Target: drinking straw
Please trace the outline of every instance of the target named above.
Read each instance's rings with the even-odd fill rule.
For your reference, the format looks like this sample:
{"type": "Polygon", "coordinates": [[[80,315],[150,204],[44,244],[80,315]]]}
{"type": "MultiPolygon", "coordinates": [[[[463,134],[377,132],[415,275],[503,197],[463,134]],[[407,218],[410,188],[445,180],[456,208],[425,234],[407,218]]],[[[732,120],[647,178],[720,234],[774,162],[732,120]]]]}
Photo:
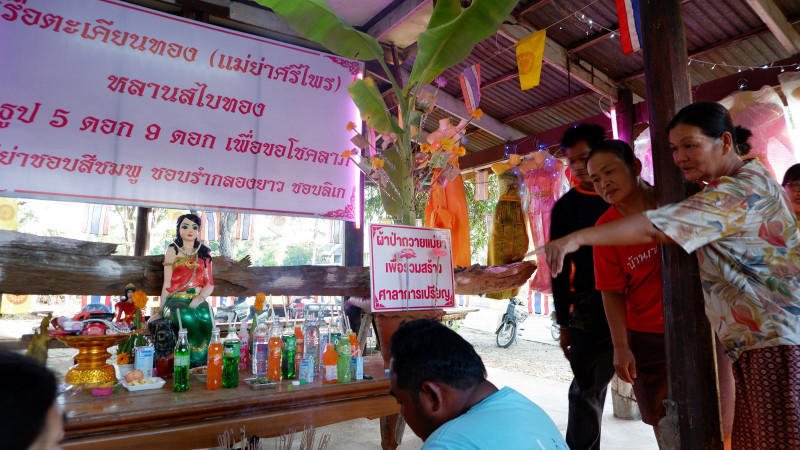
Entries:
{"type": "Polygon", "coordinates": [[[346,313],[344,303],[344,299],[342,296],[341,301],[341,308],[346,332],[350,332],[347,330],[351,330],[349,320],[346,313]]]}
{"type": "Polygon", "coordinates": [[[182,325],[181,314],[180,308],[178,308],[177,311],[178,320],[179,324],[179,329],[183,329],[182,325]]]}

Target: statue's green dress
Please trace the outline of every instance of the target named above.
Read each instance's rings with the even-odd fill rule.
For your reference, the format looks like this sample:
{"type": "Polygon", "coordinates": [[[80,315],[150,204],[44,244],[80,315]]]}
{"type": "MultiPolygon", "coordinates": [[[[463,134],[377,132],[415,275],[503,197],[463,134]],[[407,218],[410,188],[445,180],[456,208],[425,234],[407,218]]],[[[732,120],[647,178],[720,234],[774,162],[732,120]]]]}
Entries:
{"type": "Polygon", "coordinates": [[[207,284],[213,286],[212,267],[212,262],[199,259],[197,255],[189,257],[177,257],[172,265],[173,270],[170,285],[167,289],[169,294],[164,307],[164,317],[169,318],[177,328],[179,325],[178,314],[180,314],[180,322],[188,331],[188,338],[190,346],[190,361],[192,366],[198,366],[207,364],[207,352],[212,330],[214,325],[207,302],[203,301],[199,306],[193,308],[189,306],[191,302],[207,284]]]}

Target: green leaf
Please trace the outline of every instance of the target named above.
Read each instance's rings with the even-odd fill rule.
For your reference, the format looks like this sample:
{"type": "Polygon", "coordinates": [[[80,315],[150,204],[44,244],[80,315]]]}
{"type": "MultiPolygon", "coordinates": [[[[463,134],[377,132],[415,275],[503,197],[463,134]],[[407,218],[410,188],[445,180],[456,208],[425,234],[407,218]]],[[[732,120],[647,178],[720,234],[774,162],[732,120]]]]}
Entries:
{"type": "Polygon", "coordinates": [[[455,19],[462,11],[460,0],[438,0],[436,4],[428,24],[427,29],[431,29],[445,24],[455,19]]]}
{"type": "Polygon", "coordinates": [[[383,49],[375,38],[365,33],[356,30],[339,17],[324,0],[255,0],[258,4],[270,8],[303,37],[324,46],[334,53],[343,57],[365,61],[383,58],[383,49]]]}
{"type": "Polygon", "coordinates": [[[362,80],[357,80],[348,87],[348,92],[359,110],[364,121],[377,132],[381,134],[386,134],[393,132],[399,135],[403,132],[395,121],[390,115],[383,98],[372,80],[369,78],[362,80]]]}
{"type": "Polygon", "coordinates": [[[434,22],[435,27],[430,27],[418,37],[418,53],[407,86],[412,86],[417,83],[424,84],[429,83],[446,69],[458,64],[467,58],[477,43],[493,35],[508,16],[518,2],[514,0],[474,0],[470,6],[463,10],[460,15],[448,22],[440,25],[434,22]]]}

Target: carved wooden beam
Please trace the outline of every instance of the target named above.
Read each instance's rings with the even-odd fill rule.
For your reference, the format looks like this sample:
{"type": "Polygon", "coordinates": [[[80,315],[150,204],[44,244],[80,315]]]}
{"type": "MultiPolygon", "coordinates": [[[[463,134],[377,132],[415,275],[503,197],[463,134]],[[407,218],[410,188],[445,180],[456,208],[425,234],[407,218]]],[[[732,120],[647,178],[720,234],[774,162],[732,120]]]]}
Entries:
{"type": "MultiPolygon", "coordinates": [[[[9,231],[0,231],[0,293],[20,294],[118,295],[122,293],[126,284],[133,283],[137,288],[152,296],[160,295],[163,278],[163,255],[138,257],[114,255],[117,244],[97,243],[54,237],[43,237],[9,231]]],[[[248,258],[238,262],[222,257],[212,259],[215,285],[214,296],[251,296],[259,292],[278,295],[303,295],[370,296],[369,267],[315,266],[251,267],[248,258]]],[[[522,285],[535,272],[535,263],[526,261],[504,266],[474,266],[456,271],[456,293],[467,295],[501,291],[522,285]]]]}
{"type": "Polygon", "coordinates": [[[780,8],[773,0],[747,0],[747,3],[759,17],[772,33],[789,55],[792,55],[800,52],[800,34],[794,28],[780,8]]]}

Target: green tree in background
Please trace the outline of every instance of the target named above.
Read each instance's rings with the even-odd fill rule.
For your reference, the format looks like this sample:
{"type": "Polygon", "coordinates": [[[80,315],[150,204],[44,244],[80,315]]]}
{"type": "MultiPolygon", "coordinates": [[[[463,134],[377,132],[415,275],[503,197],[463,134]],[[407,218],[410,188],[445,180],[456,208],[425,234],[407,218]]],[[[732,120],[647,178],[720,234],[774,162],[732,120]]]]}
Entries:
{"type": "Polygon", "coordinates": [[[309,241],[298,245],[288,247],[286,256],[283,261],[282,265],[285,266],[306,265],[310,264],[312,256],[312,245],[309,241]]]}
{"type": "Polygon", "coordinates": [[[498,189],[497,177],[494,175],[489,175],[488,200],[480,201],[475,201],[475,196],[476,188],[475,179],[465,181],[464,184],[467,202],[467,206],[470,223],[470,235],[472,263],[475,264],[487,265],[488,247],[489,223],[494,212],[499,194],[498,189]]]}

